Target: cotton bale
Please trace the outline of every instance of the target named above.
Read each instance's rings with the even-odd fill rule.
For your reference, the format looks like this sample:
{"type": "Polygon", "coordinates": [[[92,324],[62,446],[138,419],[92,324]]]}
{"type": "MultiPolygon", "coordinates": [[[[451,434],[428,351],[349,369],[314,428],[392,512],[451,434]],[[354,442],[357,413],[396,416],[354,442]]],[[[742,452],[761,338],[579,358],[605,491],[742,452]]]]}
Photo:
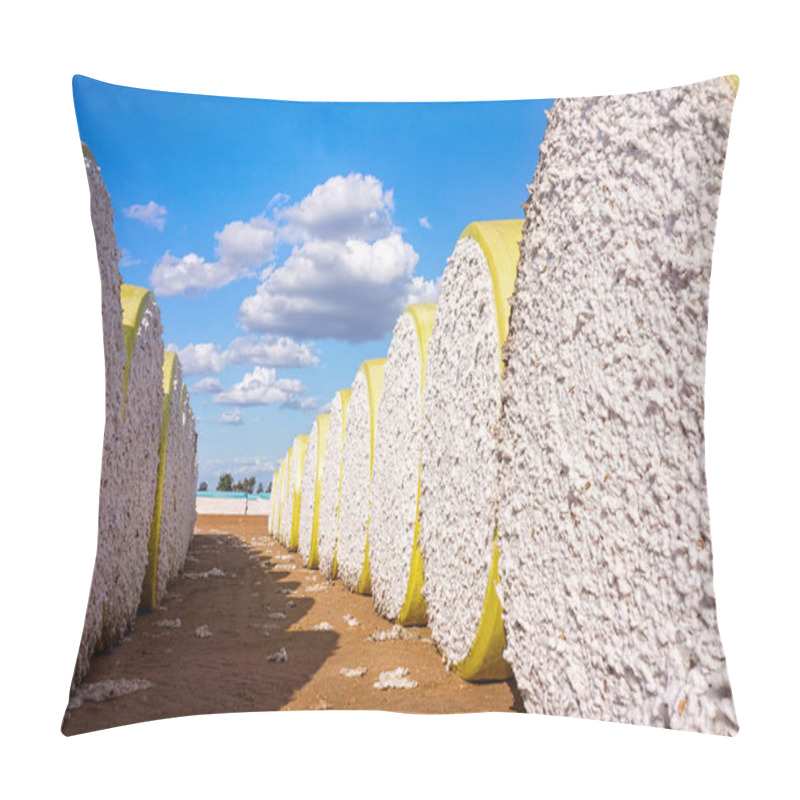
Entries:
{"type": "Polygon", "coordinates": [[[552,108],[529,198],[506,359],[500,453],[505,467],[500,482],[500,591],[506,615],[507,655],[527,711],[729,734],[738,730],[724,655],[717,626],[704,461],[703,398],[709,279],[716,217],[734,93],[732,83],[723,79],[637,95],[557,100],[552,108]]]}
{"type": "Polygon", "coordinates": [[[330,423],[330,414],[326,413],[318,415],[313,424],[309,436],[303,473],[300,514],[298,530],[298,551],[301,555],[306,566],[310,568],[317,568],[319,560],[317,543],[320,505],[321,486],[325,463],[326,442],[330,423]]]}
{"type": "Polygon", "coordinates": [[[522,227],[521,219],[473,223],[464,230],[444,271],[436,318],[428,346],[423,407],[419,542],[424,565],[424,593],[432,636],[449,667],[468,680],[506,679],[511,672],[502,655],[505,644],[502,613],[495,589],[497,578],[496,520],[497,514],[497,434],[501,411],[502,346],[508,329],[509,299],[513,291],[522,227]]]}
{"type": "Polygon", "coordinates": [[[282,490],[282,509],[279,534],[279,542],[285,546],[287,545],[291,534],[293,499],[291,492],[293,461],[293,448],[290,447],[285,457],[286,471],[284,478],[282,490]]]}
{"type": "Polygon", "coordinates": [[[275,526],[275,520],[277,512],[278,502],[277,488],[279,477],[279,470],[276,470],[273,474],[270,486],[270,511],[268,521],[268,532],[271,536],[274,532],[275,526]]]}
{"type": "Polygon", "coordinates": [[[419,518],[420,462],[422,439],[422,393],[424,388],[427,347],[434,322],[436,304],[426,303],[409,306],[397,321],[388,353],[376,430],[375,453],[371,489],[369,533],[369,555],[373,602],[379,614],[406,625],[421,625],[427,622],[427,610],[421,591],[423,580],[423,564],[418,542],[419,518]]]}
{"type": "Polygon", "coordinates": [[[369,559],[368,532],[370,507],[370,486],[374,457],[375,429],[383,382],[385,358],[365,360],[357,372],[351,388],[352,392],[348,411],[342,463],[342,486],[337,551],[338,574],[349,590],[362,594],[371,594],[369,559]]]}
{"type": "Polygon", "coordinates": [[[115,237],[112,205],[99,168],[87,146],[83,145],[84,161],[90,192],[90,209],[101,282],[101,303],[105,369],[105,424],[101,462],[101,488],[99,502],[99,527],[96,560],[73,680],[73,687],[82,680],[88,669],[90,659],[101,637],[103,599],[107,593],[111,570],[108,560],[107,538],[112,536],[110,529],[111,522],[120,509],[126,505],[121,498],[103,488],[119,485],[118,473],[123,466],[119,437],[122,424],[123,378],[126,353],[122,327],[122,310],[120,298],[121,277],[118,266],[121,254],[115,237]]]}
{"type": "Polygon", "coordinates": [[[292,449],[292,466],[290,472],[291,487],[290,492],[292,507],[292,515],[289,539],[286,544],[289,550],[293,552],[298,549],[299,528],[300,508],[301,504],[303,473],[305,462],[305,456],[309,438],[307,434],[301,434],[295,438],[292,449]]]}
{"type": "Polygon", "coordinates": [[[342,461],[348,408],[352,392],[349,388],[337,391],[331,404],[330,418],[328,436],[326,440],[326,463],[328,467],[324,470],[320,494],[320,509],[317,546],[320,570],[326,578],[332,579],[337,576],[337,548],[342,476],[342,461]]]}

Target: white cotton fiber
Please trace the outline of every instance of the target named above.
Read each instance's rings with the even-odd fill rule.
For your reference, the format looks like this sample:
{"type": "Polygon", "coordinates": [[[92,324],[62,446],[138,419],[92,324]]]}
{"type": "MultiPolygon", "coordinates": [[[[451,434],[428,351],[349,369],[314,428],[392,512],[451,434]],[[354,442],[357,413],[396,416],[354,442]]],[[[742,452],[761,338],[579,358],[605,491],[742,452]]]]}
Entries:
{"type": "Polygon", "coordinates": [[[320,510],[318,526],[318,540],[319,568],[323,575],[332,580],[336,575],[336,559],[338,531],[343,449],[347,412],[351,395],[351,389],[337,391],[331,405],[329,430],[326,442],[326,461],[327,467],[323,472],[320,497],[320,510]]]}
{"type": "MultiPolygon", "coordinates": [[[[105,365],[105,424],[101,468],[101,487],[113,482],[113,473],[119,466],[118,441],[122,422],[123,374],[126,357],[122,326],[122,311],[120,299],[121,278],[117,264],[121,256],[114,231],[112,205],[99,168],[85,147],[84,161],[90,190],[90,205],[101,283],[101,301],[105,365]]],[[[84,626],[72,685],[79,683],[88,670],[89,660],[101,636],[102,600],[108,590],[109,565],[105,563],[103,529],[114,515],[117,499],[101,490],[100,496],[98,549],[84,626]]]]}
{"type": "Polygon", "coordinates": [[[501,404],[500,326],[506,319],[498,320],[498,312],[512,288],[522,221],[500,221],[472,224],[458,242],[443,274],[442,288],[428,350],[425,389],[423,395],[422,456],[419,537],[424,566],[424,592],[432,635],[446,662],[468,678],[500,678],[508,674],[508,667],[502,659],[502,627],[499,619],[500,638],[495,637],[482,657],[468,668],[460,666],[470,654],[477,636],[490,580],[496,525],[498,463],[496,453],[501,404]],[[491,267],[483,248],[469,232],[486,233],[485,247],[493,254],[491,267]],[[505,279],[493,282],[493,274],[502,274],[505,279]]]}
{"type": "Polygon", "coordinates": [[[506,350],[505,407],[501,431],[503,472],[500,499],[500,594],[506,614],[507,654],[527,711],[729,734],[738,729],[717,625],[704,465],[703,396],[709,278],[718,200],[734,93],[725,78],[684,87],[628,96],[559,100],[553,105],[526,211],[524,240],[506,350]]]}
{"type": "Polygon", "coordinates": [[[291,536],[292,518],[293,498],[291,489],[292,485],[292,473],[294,465],[294,456],[293,449],[290,447],[285,458],[286,469],[286,473],[284,477],[282,489],[282,509],[280,521],[279,542],[287,547],[291,536]]]}
{"type": "Polygon", "coordinates": [[[280,473],[279,469],[273,473],[271,484],[270,499],[270,510],[268,522],[268,533],[273,536],[275,532],[276,520],[279,505],[278,500],[278,486],[280,473]]]}
{"type": "Polygon", "coordinates": [[[320,414],[316,418],[309,436],[303,471],[299,526],[298,527],[298,550],[307,566],[314,569],[318,566],[318,549],[317,545],[321,484],[325,462],[325,450],[331,414],[320,414]]]}
{"type": "Polygon", "coordinates": [[[342,463],[342,481],[337,552],[339,576],[350,591],[370,594],[369,566],[367,562],[367,539],[370,505],[370,486],[372,467],[375,423],[382,386],[385,359],[372,359],[362,364],[352,384],[352,393],[348,411],[342,463]]]}
{"type": "Polygon", "coordinates": [[[290,499],[292,510],[290,534],[286,545],[290,551],[296,551],[298,547],[299,525],[302,491],[302,485],[306,451],[309,437],[306,433],[295,437],[292,449],[292,464],[290,472],[290,499]]]}
{"type": "MultiPolygon", "coordinates": [[[[384,372],[384,380],[376,430],[375,453],[371,489],[369,532],[369,555],[373,600],[376,611],[389,619],[398,619],[406,603],[424,605],[420,597],[408,597],[409,592],[419,595],[419,588],[409,586],[417,514],[422,436],[422,396],[425,353],[436,307],[432,304],[418,304],[405,311],[396,322],[384,372]]],[[[420,608],[413,622],[419,624],[425,621],[424,608],[420,608]]]]}

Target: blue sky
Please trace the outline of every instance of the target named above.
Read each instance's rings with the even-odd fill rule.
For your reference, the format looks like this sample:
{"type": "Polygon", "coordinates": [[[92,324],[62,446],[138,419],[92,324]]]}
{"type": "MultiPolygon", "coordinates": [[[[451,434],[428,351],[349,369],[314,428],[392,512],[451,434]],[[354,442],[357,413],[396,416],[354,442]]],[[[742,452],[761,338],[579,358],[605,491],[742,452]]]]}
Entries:
{"type": "Polygon", "coordinates": [[[154,289],[161,310],[165,343],[179,352],[197,421],[199,476],[213,489],[221,472],[231,472],[236,480],[253,475],[265,486],[296,435],[309,432],[314,419],[340,388],[349,387],[362,360],[386,355],[395,321],[408,301],[436,299],[439,279],[461,231],[473,220],[519,218],[536,166],[551,100],[442,103],[305,103],[213,97],[129,89],[76,76],[73,85],[79,132],[95,156],[112,199],[124,281],[154,289]]]}

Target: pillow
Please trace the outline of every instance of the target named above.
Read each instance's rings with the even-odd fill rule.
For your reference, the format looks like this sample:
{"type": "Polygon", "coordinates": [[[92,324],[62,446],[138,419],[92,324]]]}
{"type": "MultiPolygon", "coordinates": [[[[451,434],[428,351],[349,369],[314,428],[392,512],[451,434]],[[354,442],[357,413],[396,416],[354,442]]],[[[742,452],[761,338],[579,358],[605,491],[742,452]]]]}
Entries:
{"type": "Polygon", "coordinates": [[[242,710],[353,708],[424,712],[527,711],[733,735],[738,728],[716,619],[703,454],[703,379],[710,265],[725,150],[737,80],[731,77],[660,91],[613,97],[471,103],[295,103],[172,94],[119,87],[75,76],[73,90],[89,185],[102,288],[106,367],[106,417],[95,572],[63,730],[66,735],[157,718],[242,710]]]}

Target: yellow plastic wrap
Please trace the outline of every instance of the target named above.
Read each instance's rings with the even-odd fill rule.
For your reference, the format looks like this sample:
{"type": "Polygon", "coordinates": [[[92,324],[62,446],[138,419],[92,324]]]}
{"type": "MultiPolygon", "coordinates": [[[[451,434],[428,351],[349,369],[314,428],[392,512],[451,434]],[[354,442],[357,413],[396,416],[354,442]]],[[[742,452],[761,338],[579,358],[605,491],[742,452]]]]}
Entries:
{"type": "MultiPolygon", "coordinates": [[[[340,398],[342,410],[342,430],[341,434],[342,440],[342,453],[344,447],[347,413],[347,408],[351,399],[352,389],[343,389],[338,392],[340,398]]],[[[343,469],[343,458],[339,465],[339,503],[337,506],[337,525],[340,512],[340,504],[343,469]]],[[[338,569],[338,563],[336,551],[334,555],[330,578],[332,580],[337,577],[338,569]]]]}
{"type": "MultiPolygon", "coordinates": [[[[427,607],[421,591],[424,580],[422,555],[419,546],[419,513],[420,481],[418,477],[415,524],[409,579],[405,598],[396,622],[406,626],[423,625],[427,623],[427,607]]],[[[435,319],[436,303],[421,303],[409,306],[406,310],[411,316],[415,324],[420,350],[421,388],[424,392],[426,373],[427,348],[435,319]]],[[[421,471],[421,462],[418,475],[421,471]]]]}
{"type": "Polygon", "coordinates": [[[278,493],[278,511],[276,523],[276,527],[274,531],[274,537],[280,542],[280,533],[282,517],[285,505],[284,500],[284,490],[285,478],[287,471],[288,454],[283,459],[279,471],[280,477],[280,481],[277,489],[278,493]]]}
{"type": "Polygon", "coordinates": [[[293,499],[291,493],[291,477],[293,465],[293,449],[291,446],[287,452],[286,461],[286,474],[284,481],[282,495],[284,508],[281,525],[279,532],[279,542],[285,546],[288,544],[289,537],[285,532],[288,528],[289,534],[291,531],[291,527],[293,508],[293,499]]]}
{"type": "Polygon", "coordinates": [[[330,422],[330,413],[317,415],[316,422],[316,433],[317,437],[316,448],[316,460],[315,491],[312,522],[311,542],[306,567],[314,569],[318,568],[319,560],[317,541],[318,539],[319,509],[322,478],[325,462],[326,445],[330,422]]]}
{"type": "MultiPolygon", "coordinates": [[[[387,358],[365,360],[358,369],[364,376],[367,382],[370,416],[370,468],[369,473],[371,481],[374,457],[374,451],[375,433],[378,411],[383,385],[384,368],[387,358]]],[[[364,560],[360,576],[354,591],[359,594],[371,595],[371,582],[369,564],[369,548],[368,521],[367,528],[364,560]]]]}
{"type": "Polygon", "coordinates": [[[307,434],[301,434],[295,438],[293,446],[292,483],[290,489],[292,496],[292,517],[288,545],[288,549],[293,552],[298,550],[299,536],[299,523],[302,483],[305,455],[309,438],[307,434]]]}
{"type": "MultiPolygon", "coordinates": [[[[486,259],[492,281],[498,330],[498,357],[503,371],[502,351],[508,332],[510,309],[509,300],[513,293],[519,258],[519,244],[522,238],[523,220],[499,220],[472,223],[462,233],[460,238],[470,237],[478,243],[486,259]]],[[[476,635],[467,657],[452,668],[461,678],[472,681],[502,680],[511,676],[511,669],[502,656],[506,643],[502,610],[496,591],[496,585],[499,579],[497,533],[495,529],[492,561],[480,620],[476,635]]]]}
{"type": "Polygon", "coordinates": [[[142,587],[141,604],[145,609],[152,611],[158,606],[157,589],[158,559],[160,539],[167,450],[172,399],[172,393],[177,363],[177,355],[173,352],[165,350],[163,366],[163,397],[157,477],[156,495],[148,545],[148,562],[142,587]]]}
{"type": "Polygon", "coordinates": [[[123,374],[123,394],[122,415],[123,419],[127,398],[127,387],[133,350],[143,315],[150,302],[154,302],[154,296],[152,292],[143,288],[122,283],[120,293],[122,311],[123,333],[126,355],[126,361],[123,374]]]}

